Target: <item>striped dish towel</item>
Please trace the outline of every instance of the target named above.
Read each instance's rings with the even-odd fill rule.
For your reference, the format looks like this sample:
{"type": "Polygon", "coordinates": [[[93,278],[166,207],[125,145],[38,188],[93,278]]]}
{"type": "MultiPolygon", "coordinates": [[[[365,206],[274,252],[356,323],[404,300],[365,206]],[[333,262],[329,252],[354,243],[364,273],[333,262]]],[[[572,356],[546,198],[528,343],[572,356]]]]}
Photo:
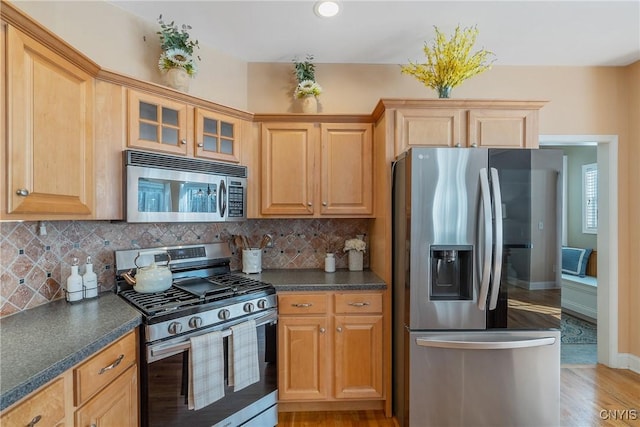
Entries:
{"type": "Polygon", "coordinates": [[[234,392],[242,389],[260,380],[258,353],[257,333],[255,320],[250,320],[231,327],[232,333],[229,338],[228,355],[228,361],[229,365],[228,374],[228,386],[234,386],[234,392]]]}
{"type": "Polygon", "coordinates": [[[189,390],[188,401],[189,409],[194,410],[200,409],[224,397],[224,361],[223,340],[221,332],[213,332],[190,338],[189,365],[189,390]]]}

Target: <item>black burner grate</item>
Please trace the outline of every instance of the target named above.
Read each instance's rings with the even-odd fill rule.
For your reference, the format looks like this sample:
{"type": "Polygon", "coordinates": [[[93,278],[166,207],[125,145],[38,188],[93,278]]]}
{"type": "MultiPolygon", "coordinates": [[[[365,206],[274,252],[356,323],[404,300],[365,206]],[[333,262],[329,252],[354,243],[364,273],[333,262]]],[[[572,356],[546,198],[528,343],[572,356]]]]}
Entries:
{"type": "Polygon", "coordinates": [[[182,281],[180,287],[173,286],[166,291],[154,293],[139,293],[132,289],[122,290],[119,294],[141,311],[148,317],[169,312],[178,311],[184,308],[215,301],[228,300],[231,305],[234,297],[273,288],[273,285],[232,273],[228,273],[205,278],[194,279],[201,284],[207,281],[211,287],[204,292],[201,285],[199,291],[191,291],[182,281]]]}

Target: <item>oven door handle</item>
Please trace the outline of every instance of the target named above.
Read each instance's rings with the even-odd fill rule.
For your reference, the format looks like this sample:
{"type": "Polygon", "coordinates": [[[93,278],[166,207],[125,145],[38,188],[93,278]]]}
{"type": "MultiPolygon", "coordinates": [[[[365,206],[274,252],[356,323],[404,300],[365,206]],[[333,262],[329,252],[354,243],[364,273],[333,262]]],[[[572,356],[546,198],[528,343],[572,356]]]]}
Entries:
{"type": "MultiPolygon", "coordinates": [[[[153,345],[149,348],[148,362],[159,360],[163,358],[163,356],[170,356],[184,351],[190,349],[190,342],[189,337],[184,337],[180,341],[176,341],[165,344],[153,345]]],[[[265,315],[255,318],[256,327],[271,323],[277,323],[277,311],[274,310],[265,315]]],[[[215,327],[202,332],[206,333],[218,331],[222,332],[222,337],[230,336],[232,332],[230,326],[241,323],[251,318],[242,318],[239,322],[231,323],[232,322],[222,325],[224,329],[217,328],[215,327]]]]}

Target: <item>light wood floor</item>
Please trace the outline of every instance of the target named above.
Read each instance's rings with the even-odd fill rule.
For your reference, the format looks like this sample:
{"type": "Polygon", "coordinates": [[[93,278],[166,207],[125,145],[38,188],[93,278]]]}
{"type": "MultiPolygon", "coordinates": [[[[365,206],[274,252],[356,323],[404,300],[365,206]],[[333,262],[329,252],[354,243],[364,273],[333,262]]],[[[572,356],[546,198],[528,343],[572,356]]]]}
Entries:
{"type": "MultiPolygon", "coordinates": [[[[561,427],[577,427],[640,426],[640,375],[629,370],[620,370],[608,368],[602,365],[564,365],[561,369],[561,427]],[[604,413],[605,417],[601,416],[602,410],[610,412],[604,413]]],[[[309,412],[279,413],[279,427],[393,427],[397,425],[394,419],[385,418],[383,412],[373,411],[347,411],[343,412],[309,412]]]]}

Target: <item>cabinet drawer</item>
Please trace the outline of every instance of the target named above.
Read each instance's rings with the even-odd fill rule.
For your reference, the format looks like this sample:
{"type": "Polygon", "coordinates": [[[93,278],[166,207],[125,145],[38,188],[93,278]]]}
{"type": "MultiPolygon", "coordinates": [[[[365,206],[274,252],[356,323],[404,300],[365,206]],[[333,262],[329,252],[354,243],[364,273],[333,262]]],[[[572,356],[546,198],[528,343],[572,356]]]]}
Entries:
{"type": "Polygon", "coordinates": [[[0,417],[0,425],[5,426],[28,426],[32,425],[52,426],[56,426],[63,421],[65,417],[64,392],[64,382],[63,378],[59,378],[38,392],[0,417]]]}
{"type": "Polygon", "coordinates": [[[76,406],[80,406],[89,398],[107,385],[116,378],[130,366],[136,362],[136,333],[129,333],[78,367],[74,369],[74,402],[76,406]]]}
{"type": "Polygon", "coordinates": [[[278,310],[279,314],[323,314],[327,312],[327,294],[296,294],[298,293],[289,295],[285,294],[278,295],[278,310]]]}
{"type": "Polygon", "coordinates": [[[335,300],[335,312],[340,314],[345,313],[382,313],[382,293],[359,293],[336,293],[334,296],[335,300]]]}

